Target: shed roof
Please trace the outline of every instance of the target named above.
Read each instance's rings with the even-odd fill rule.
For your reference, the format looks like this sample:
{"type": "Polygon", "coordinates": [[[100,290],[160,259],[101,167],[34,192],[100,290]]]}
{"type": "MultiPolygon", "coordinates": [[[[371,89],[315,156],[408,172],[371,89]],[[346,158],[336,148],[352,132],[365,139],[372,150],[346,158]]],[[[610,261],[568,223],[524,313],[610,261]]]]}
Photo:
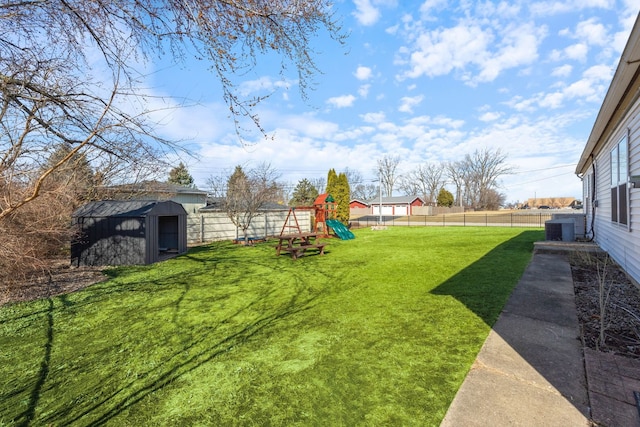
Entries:
{"type": "Polygon", "coordinates": [[[112,200],[106,200],[102,201],[96,201],[88,203],[79,208],[73,213],[72,217],[144,217],[150,215],[186,215],[186,212],[180,204],[170,201],[155,201],[133,200],[118,201],[112,200]]]}

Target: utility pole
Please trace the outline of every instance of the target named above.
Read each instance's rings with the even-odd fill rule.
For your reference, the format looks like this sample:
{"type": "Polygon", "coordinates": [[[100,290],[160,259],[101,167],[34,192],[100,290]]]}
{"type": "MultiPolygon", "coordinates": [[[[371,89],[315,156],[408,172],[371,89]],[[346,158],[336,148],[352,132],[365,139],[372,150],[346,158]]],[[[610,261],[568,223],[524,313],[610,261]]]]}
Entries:
{"type": "Polygon", "coordinates": [[[379,180],[379,225],[382,225],[382,190],[381,179],[381,175],[380,173],[379,180]]]}

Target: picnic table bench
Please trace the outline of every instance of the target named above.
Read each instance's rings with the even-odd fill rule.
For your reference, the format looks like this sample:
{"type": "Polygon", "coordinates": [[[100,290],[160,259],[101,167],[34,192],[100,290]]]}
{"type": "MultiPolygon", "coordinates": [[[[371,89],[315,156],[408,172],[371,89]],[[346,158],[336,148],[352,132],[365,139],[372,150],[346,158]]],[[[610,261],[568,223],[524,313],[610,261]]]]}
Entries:
{"type": "Polygon", "coordinates": [[[325,243],[320,243],[316,240],[317,236],[317,233],[300,233],[294,234],[282,235],[278,237],[279,243],[275,246],[278,257],[282,251],[288,252],[294,260],[303,254],[308,250],[317,250],[320,255],[324,255],[324,249],[326,245],[325,243]]]}

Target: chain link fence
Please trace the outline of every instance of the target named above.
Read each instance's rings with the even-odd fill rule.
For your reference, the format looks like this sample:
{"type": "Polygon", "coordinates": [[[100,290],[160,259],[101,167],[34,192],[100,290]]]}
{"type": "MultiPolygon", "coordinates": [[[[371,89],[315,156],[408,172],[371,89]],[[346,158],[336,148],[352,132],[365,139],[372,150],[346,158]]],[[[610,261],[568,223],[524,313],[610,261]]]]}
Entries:
{"type": "Polygon", "coordinates": [[[544,228],[546,220],[552,220],[553,213],[529,213],[509,212],[505,213],[495,212],[480,213],[468,213],[425,216],[386,216],[368,215],[351,218],[350,223],[353,228],[376,226],[376,225],[399,226],[489,226],[512,227],[521,227],[544,228]]]}

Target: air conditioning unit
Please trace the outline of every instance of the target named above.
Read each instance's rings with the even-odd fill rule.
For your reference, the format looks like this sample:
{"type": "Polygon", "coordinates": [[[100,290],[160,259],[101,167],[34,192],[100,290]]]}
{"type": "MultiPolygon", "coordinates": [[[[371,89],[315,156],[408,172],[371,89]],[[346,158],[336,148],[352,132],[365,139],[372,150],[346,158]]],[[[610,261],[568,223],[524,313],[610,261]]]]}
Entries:
{"type": "Polygon", "coordinates": [[[575,241],[575,219],[553,219],[551,220],[545,221],[545,239],[548,241],[559,241],[570,242],[575,241]]]}

